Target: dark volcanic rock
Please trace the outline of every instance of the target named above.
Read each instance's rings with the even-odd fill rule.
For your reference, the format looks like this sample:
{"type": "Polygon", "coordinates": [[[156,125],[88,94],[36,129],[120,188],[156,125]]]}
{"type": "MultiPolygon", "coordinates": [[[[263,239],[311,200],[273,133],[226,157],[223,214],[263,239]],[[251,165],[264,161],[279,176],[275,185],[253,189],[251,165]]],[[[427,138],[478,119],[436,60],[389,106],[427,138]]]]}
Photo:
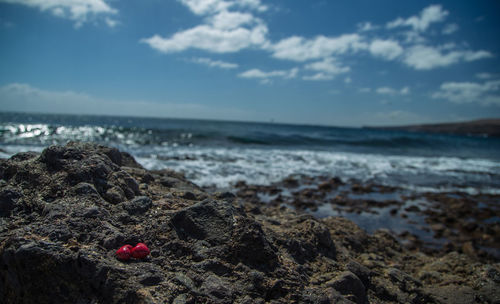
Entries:
{"type": "Polygon", "coordinates": [[[123,204],[123,207],[130,215],[143,213],[150,209],[152,205],[152,202],[150,198],[145,196],[140,196],[142,197],[137,197],[130,201],[123,204]]]}
{"type": "Polygon", "coordinates": [[[21,194],[14,190],[9,189],[5,189],[0,192],[0,216],[8,216],[14,208],[18,200],[21,196],[21,194]]]}
{"type": "MultiPolygon", "coordinates": [[[[333,217],[319,219],[271,204],[260,204],[256,195],[257,188],[245,190],[249,200],[239,198],[229,193],[206,193],[179,174],[169,170],[147,172],[131,156],[115,149],[92,144],[70,143],[65,146],[50,146],[41,153],[22,153],[0,162],[0,298],[2,303],[365,303],[453,303],[475,301],[481,303],[496,303],[500,297],[499,264],[483,264],[471,257],[453,251],[441,257],[406,251],[390,233],[382,231],[369,235],[347,219],[333,217]],[[136,245],[139,241],[147,244],[151,250],[150,256],[141,260],[119,261],[114,252],[125,244],[136,245]]],[[[339,186],[340,180],[331,180],[315,190],[326,192],[339,186]]],[[[325,195],[307,191],[296,191],[311,201],[325,195]]],[[[283,182],[289,188],[299,187],[299,179],[289,179],[283,182]]],[[[278,195],[279,191],[268,189],[270,193],[278,195]]],[[[443,234],[449,229],[440,227],[443,234]]]]}
{"type": "Polygon", "coordinates": [[[338,277],[327,283],[330,286],[344,295],[352,296],[353,302],[360,304],[366,303],[367,301],[366,292],[366,288],[358,277],[354,274],[348,271],[347,272],[341,273],[338,277]]]}

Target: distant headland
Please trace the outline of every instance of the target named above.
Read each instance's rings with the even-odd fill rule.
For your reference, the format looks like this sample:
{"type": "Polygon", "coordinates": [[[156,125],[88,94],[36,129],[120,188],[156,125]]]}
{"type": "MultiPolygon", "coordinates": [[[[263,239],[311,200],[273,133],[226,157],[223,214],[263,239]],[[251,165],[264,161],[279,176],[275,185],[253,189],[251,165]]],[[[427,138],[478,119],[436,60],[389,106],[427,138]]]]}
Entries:
{"type": "Polygon", "coordinates": [[[442,133],[449,134],[466,135],[483,136],[500,137],[500,118],[492,118],[490,119],[483,119],[464,122],[448,123],[428,124],[397,126],[367,127],[363,127],[370,129],[397,130],[416,132],[442,133]]]}

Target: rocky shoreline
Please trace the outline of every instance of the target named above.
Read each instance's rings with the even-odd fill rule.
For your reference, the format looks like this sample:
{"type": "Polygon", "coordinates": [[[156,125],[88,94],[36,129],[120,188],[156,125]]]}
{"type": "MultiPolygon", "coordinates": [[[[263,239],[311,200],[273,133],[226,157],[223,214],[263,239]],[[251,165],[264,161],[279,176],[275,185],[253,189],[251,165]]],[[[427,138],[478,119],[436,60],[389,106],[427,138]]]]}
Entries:
{"type": "MultiPolygon", "coordinates": [[[[479,220],[487,216],[482,213],[472,213],[478,228],[469,227],[472,232],[469,236],[459,231],[456,238],[451,237],[461,225],[460,214],[454,216],[456,223],[448,219],[449,209],[430,208],[420,211],[437,222],[442,221],[441,234],[450,234],[450,243],[456,244],[438,252],[422,250],[419,241],[410,246],[386,230],[377,230],[370,234],[344,217],[315,217],[302,211],[321,207],[318,202],[340,186],[339,181],[324,181],[307,189],[290,191],[296,200],[295,208],[289,208],[276,201],[280,194],[242,184],[237,185],[236,195],[229,192],[208,192],[187,180],[180,174],[169,170],[149,171],[144,169],[129,155],[115,149],[92,144],[70,143],[65,146],[52,146],[40,153],[20,153],[0,162],[0,296],[4,303],[500,303],[500,263],[487,253],[482,253],[477,246],[498,244],[497,225],[487,226],[479,220]],[[113,253],[123,244],[147,243],[152,254],[144,260],[119,261],[113,253]],[[472,243],[480,233],[486,235],[482,243],[472,243]],[[263,194],[267,193],[269,202],[264,202],[263,194]]],[[[353,210],[367,210],[367,204],[345,203],[353,210]]],[[[450,197],[457,200],[449,208],[458,208],[467,198],[450,197]]],[[[283,182],[298,187],[304,182],[289,178],[283,182]]],[[[362,194],[367,185],[348,185],[362,194]]],[[[350,198],[341,200],[341,192],[336,202],[363,201],[350,198]]],[[[487,209],[499,213],[493,202],[487,209]]],[[[398,208],[393,214],[409,213],[398,208]]],[[[473,203],[458,209],[465,212],[473,203]]]]}
{"type": "Polygon", "coordinates": [[[500,261],[500,207],[500,194],[473,194],[458,191],[448,192],[429,192],[417,193],[401,188],[371,183],[363,184],[357,180],[347,184],[338,178],[299,176],[291,176],[283,181],[269,185],[248,185],[242,182],[236,184],[236,195],[242,199],[255,203],[263,202],[271,206],[286,206],[300,212],[306,212],[320,218],[331,216],[342,216],[350,219],[369,232],[373,232],[381,228],[390,230],[405,247],[410,250],[421,251],[434,255],[444,254],[453,251],[464,253],[473,258],[481,260],[500,261]]]}

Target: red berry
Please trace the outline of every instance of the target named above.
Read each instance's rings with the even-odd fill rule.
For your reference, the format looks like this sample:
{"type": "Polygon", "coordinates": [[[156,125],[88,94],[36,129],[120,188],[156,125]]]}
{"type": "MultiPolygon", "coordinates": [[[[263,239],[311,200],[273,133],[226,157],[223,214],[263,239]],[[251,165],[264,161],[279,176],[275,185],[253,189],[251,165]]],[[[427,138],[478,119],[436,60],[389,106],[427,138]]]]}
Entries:
{"type": "Polygon", "coordinates": [[[138,243],[135,247],[131,249],[131,256],[137,259],[142,259],[148,256],[150,252],[149,248],[143,243],[138,243]]]}
{"type": "Polygon", "coordinates": [[[124,245],[116,251],[116,256],[119,258],[117,259],[126,260],[130,259],[131,255],[132,246],[130,245],[124,245]]]}

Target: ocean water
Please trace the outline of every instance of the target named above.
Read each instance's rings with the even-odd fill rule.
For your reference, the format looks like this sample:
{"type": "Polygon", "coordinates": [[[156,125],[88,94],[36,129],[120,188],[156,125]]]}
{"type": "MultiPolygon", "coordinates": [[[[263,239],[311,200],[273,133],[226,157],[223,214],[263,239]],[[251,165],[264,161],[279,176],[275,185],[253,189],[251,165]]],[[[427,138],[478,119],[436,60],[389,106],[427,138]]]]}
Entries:
{"type": "Polygon", "coordinates": [[[215,186],[222,189],[229,189],[236,181],[243,180],[250,184],[269,184],[294,174],[330,177],[339,177],[346,182],[352,181],[367,182],[400,187],[414,191],[462,191],[474,194],[479,193],[500,194],[500,138],[475,137],[431,134],[351,128],[217,121],[93,116],[0,113],[0,157],[4,158],[23,151],[40,151],[49,145],[65,143],[72,140],[96,142],[130,152],[146,169],[160,169],[167,168],[184,172],[189,179],[202,186],[215,186]]]}

